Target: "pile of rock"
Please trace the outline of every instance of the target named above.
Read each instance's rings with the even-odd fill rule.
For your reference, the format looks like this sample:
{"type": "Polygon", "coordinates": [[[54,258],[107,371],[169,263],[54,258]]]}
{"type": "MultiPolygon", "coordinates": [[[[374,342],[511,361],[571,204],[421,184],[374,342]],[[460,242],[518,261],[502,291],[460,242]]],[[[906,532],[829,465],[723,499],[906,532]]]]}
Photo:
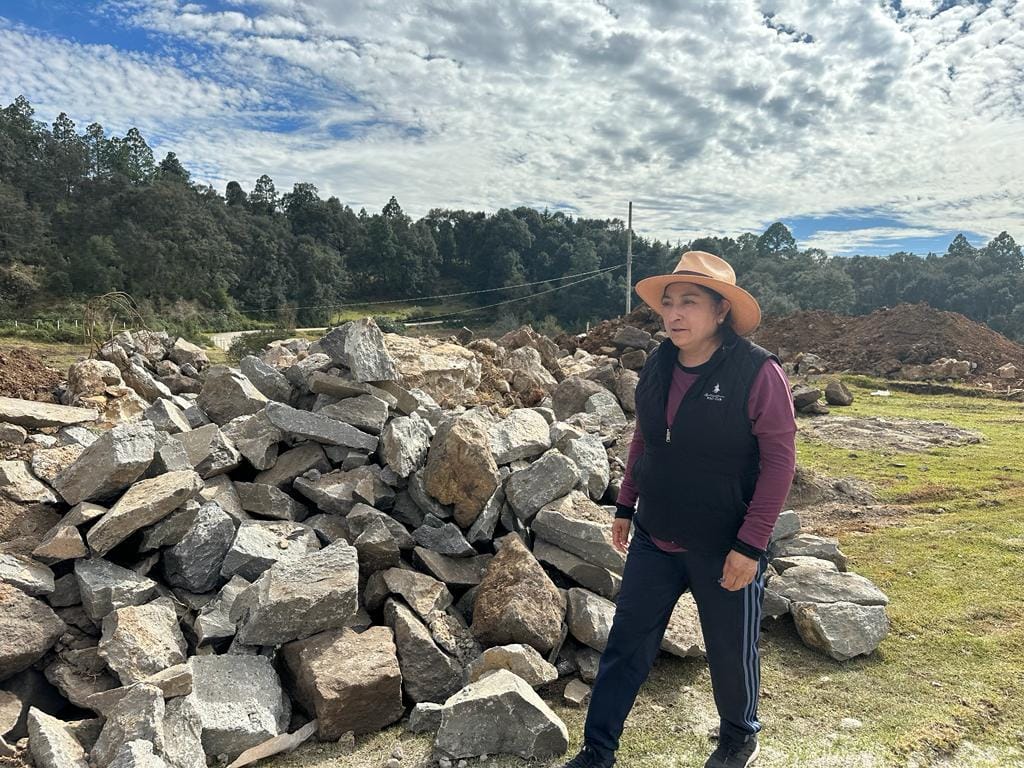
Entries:
{"type": "Polygon", "coordinates": [[[837,539],[801,533],[801,523],[796,512],[789,510],[782,513],[773,532],[769,552],[770,564],[766,579],[763,615],[775,618],[791,614],[800,637],[805,644],[840,661],[872,653],[889,632],[889,621],[885,608],[889,598],[869,580],[847,570],[847,556],[839,549],[837,539]]]}
{"type": "Polygon", "coordinates": [[[807,415],[824,415],[830,412],[829,406],[850,406],[853,402],[853,395],[845,384],[840,379],[831,379],[826,384],[824,391],[819,387],[814,385],[797,383],[792,385],[792,395],[796,412],[807,415]],[[821,398],[824,393],[826,403],[822,403],[821,398]]]}
{"type": "MultiPolygon", "coordinates": [[[[337,327],[312,345],[292,339],[241,361],[239,369],[209,365],[194,350],[156,335],[122,334],[103,348],[110,368],[89,360],[71,367],[67,406],[0,399],[0,424],[31,436],[32,460],[0,462],[0,504],[14,504],[40,524],[0,547],[0,687],[0,711],[17,715],[0,722],[0,736],[27,741],[38,766],[202,766],[213,760],[241,765],[253,755],[290,747],[312,734],[331,741],[378,730],[407,716],[409,729],[433,732],[439,762],[501,752],[542,759],[563,753],[568,744],[565,726],[534,690],[562,680],[567,701],[584,702],[608,636],[624,560],[610,542],[610,505],[616,493],[608,450],[629,436],[636,372],[581,350],[570,357],[526,327],[498,341],[472,340],[470,346],[387,337],[368,319],[337,327]],[[540,393],[538,406],[504,412],[465,406],[480,370],[479,355],[495,362],[513,392],[540,393]]],[[[676,608],[662,648],[678,656],[703,656],[704,649],[694,604],[685,596],[676,608]]],[[[776,591],[797,605],[820,603],[776,591]]]]}

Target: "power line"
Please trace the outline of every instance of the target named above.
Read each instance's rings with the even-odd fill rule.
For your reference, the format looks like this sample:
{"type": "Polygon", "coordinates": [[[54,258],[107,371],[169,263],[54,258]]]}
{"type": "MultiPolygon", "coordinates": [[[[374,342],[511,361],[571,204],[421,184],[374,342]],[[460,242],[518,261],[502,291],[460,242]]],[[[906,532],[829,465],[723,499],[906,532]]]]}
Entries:
{"type": "MultiPolygon", "coordinates": [[[[452,298],[508,290],[561,281],[576,277],[597,276],[625,266],[622,264],[604,268],[526,283],[453,293],[428,296],[419,296],[376,301],[365,301],[336,304],[312,305],[289,307],[287,308],[296,310],[325,309],[340,309],[348,307],[380,306],[384,305],[452,298]]],[[[266,312],[277,312],[279,307],[269,308],[249,309],[241,308],[238,311],[251,313],[266,312]]],[[[221,312],[224,316],[230,313],[221,312]]]]}

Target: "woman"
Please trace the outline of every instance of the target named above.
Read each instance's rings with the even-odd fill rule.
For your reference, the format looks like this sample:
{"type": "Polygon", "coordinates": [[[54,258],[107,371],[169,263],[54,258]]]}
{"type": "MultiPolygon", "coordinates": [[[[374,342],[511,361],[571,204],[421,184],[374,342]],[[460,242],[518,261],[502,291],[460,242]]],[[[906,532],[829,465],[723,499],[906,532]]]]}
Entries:
{"type": "Polygon", "coordinates": [[[607,768],[614,765],[622,727],[643,681],[647,678],[678,597],[690,589],[698,609],[720,723],[718,744],[704,768],[745,768],[753,763],[759,753],[757,708],[760,676],[758,642],[769,537],[788,494],[795,469],[795,419],[790,387],[778,357],[743,337],[760,323],[760,309],[754,297],[735,284],[735,272],[725,260],[700,250],[684,253],[673,274],[644,278],[635,288],[642,299],[660,314],[668,337],[651,355],[640,374],[636,395],[637,421],[612,530],[614,546],[624,552],[631,523],[633,527],[613,623],[592,689],[582,749],[564,768],[607,768]]]}

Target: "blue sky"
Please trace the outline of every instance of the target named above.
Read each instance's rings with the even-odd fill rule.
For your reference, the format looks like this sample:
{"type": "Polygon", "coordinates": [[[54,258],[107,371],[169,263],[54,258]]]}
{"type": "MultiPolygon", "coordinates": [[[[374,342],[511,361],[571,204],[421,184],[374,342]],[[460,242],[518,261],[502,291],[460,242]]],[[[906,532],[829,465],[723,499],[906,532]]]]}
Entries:
{"type": "Polygon", "coordinates": [[[802,247],[818,247],[833,255],[943,251],[958,231],[978,245],[1004,230],[1024,241],[1024,0],[870,2],[866,0],[718,0],[712,5],[670,0],[589,3],[581,0],[474,1],[186,0],[0,0],[0,103],[24,93],[45,122],[65,110],[81,129],[95,120],[117,135],[137,125],[159,156],[173,150],[198,179],[221,189],[233,178],[248,190],[266,172],[283,192],[303,180],[355,207],[379,210],[393,193],[413,217],[439,206],[491,211],[523,204],[591,217],[624,217],[628,199],[634,201],[634,228],[645,236],[674,241],[707,234],[759,233],[776,219],[786,222],[802,247]]]}

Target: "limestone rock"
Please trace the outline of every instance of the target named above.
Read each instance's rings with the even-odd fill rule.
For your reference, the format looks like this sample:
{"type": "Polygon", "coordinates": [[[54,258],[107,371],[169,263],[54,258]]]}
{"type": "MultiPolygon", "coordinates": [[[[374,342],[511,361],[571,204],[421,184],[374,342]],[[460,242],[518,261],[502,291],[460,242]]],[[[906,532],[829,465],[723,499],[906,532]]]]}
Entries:
{"type": "Polygon", "coordinates": [[[414,571],[397,568],[392,568],[385,571],[375,574],[367,585],[366,592],[366,601],[368,610],[377,610],[384,602],[385,597],[389,594],[398,594],[421,618],[426,619],[435,611],[442,611],[452,604],[453,598],[445,584],[427,575],[414,571]]]}
{"type": "Polygon", "coordinates": [[[606,646],[615,611],[615,604],[587,590],[579,588],[573,588],[568,591],[568,607],[566,618],[571,634],[578,640],[596,650],[603,652],[606,646]]]}
{"type": "Polygon", "coordinates": [[[625,556],[613,547],[611,539],[612,516],[579,491],[573,492],[544,506],[534,519],[532,527],[535,533],[547,541],[593,565],[605,568],[619,575],[624,569],[625,556]]]}
{"type": "Polygon", "coordinates": [[[172,438],[182,444],[190,464],[201,477],[208,478],[229,472],[241,465],[242,455],[223,431],[215,424],[208,424],[189,431],[173,435],[172,438]]]}
{"type": "Polygon", "coordinates": [[[123,607],[106,616],[103,621],[103,634],[99,647],[99,653],[118,676],[123,686],[139,682],[154,674],[185,661],[186,643],[179,627],[173,603],[166,597],[144,605],[123,607]]]}
{"type": "Polygon", "coordinates": [[[377,450],[378,438],[351,426],[325,416],[296,409],[282,403],[272,402],[266,406],[266,415],[270,422],[284,433],[295,437],[309,439],[327,445],[336,445],[368,452],[377,450]]]}
{"type": "Polygon", "coordinates": [[[333,329],[318,342],[320,349],[330,357],[332,361],[348,369],[357,382],[370,382],[396,379],[398,375],[395,365],[384,342],[384,336],[372,318],[361,318],[333,329]]]}
{"type": "Polygon", "coordinates": [[[0,462],[0,493],[13,501],[34,504],[57,504],[59,500],[52,490],[33,476],[26,461],[9,460],[0,462]]]}
{"type": "Polygon", "coordinates": [[[381,459],[400,477],[407,477],[425,464],[434,430],[430,424],[416,415],[407,417],[398,417],[390,421],[384,429],[381,438],[381,459]]]}
{"type": "Polygon", "coordinates": [[[307,514],[306,507],[278,488],[272,485],[256,483],[235,482],[235,489],[238,494],[241,505],[244,510],[260,517],[281,520],[300,521],[306,518],[307,514]]]}
{"type": "Polygon", "coordinates": [[[217,597],[201,609],[193,624],[197,644],[201,645],[212,640],[234,637],[236,630],[235,622],[230,619],[230,610],[236,598],[249,586],[250,582],[240,576],[234,575],[223,587],[217,597]]]}
{"type": "Polygon", "coordinates": [[[842,662],[859,655],[871,654],[888,634],[890,623],[883,605],[864,605],[848,602],[839,601],[824,604],[801,602],[793,602],[791,609],[797,630],[805,644],[842,662]]]}
{"type": "Polygon", "coordinates": [[[267,397],[254,386],[241,372],[223,365],[214,365],[207,371],[197,403],[216,424],[223,425],[240,416],[255,413],[263,409],[268,403],[267,397]]]}
{"type": "Polygon", "coordinates": [[[485,424],[477,417],[470,414],[445,423],[438,430],[430,447],[423,477],[426,489],[430,495],[442,503],[454,505],[455,520],[461,527],[468,527],[473,523],[498,486],[499,479],[497,465],[491,452],[489,435],[485,424]]]}
{"type": "Polygon", "coordinates": [[[287,403],[291,399],[292,388],[286,377],[277,369],[254,356],[245,356],[240,362],[239,366],[241,373],[247,377],[254,387],[270,400],[287,403]]]}
{"type": "Polygon", "coordinates": [[[513,473],[507,482],[505,488],[507,500],[519,519],[525,523],[529,523],[540,509],[547,504],[568,494],[578,482],[579,472],[574,462],[559,452],[552,450],[523,470],[513,473]]]}
{"type": "Polygon", "coordinates": [[[283,487],[291,485],[294,480],[309,471],[314,469],[324,474],[331,470],[331,466],[321,446],[315,442],[305,442],[286,452],[279,455],[274,466],[256,475],[253,482],[283,487]]]}
{"type": "Polygon", "coordinates": [[[612,601],[618,594],[621,584],[621,578],[618,574],[600,566],[589,563],[576,555],[566,551],[538,537],[534,543],[533,554],[540,562],[548,564],[586,588],[612,601]]]}
{"type": "Polygon", "coordinates": [[[236,534],[234,521],[214,502],[202,505],[193,524],[181,540],[163,554],[164,575],[169,584],[197,593],[207,592],[215,588],[219,582],[222,564],[236,534]]]}
{"type": "Polygon", "coordinates": [[[94,409],[73,407],[7,397],[0,397],[0,421],[34,429],[50,427],[63,427],[95,421],[99,415],[94,409]]]}
{"type": "Polygon", "coordinates": [[[79,559],[75,564],[75,576],[79,585],[83,608],[90,619],[98,624],[108,614],[116,609],[131,605],[140,605],[148,601],[155,594],[157,587],[156,583],[150,579],[103,559],[79,559]]]}
{"type": "Polygon", "coordinates": [[[547,661],[531,646],[522,644],[510,644],[486,649],[470,666],[467,671],[467,681],[471,683],[498,669],[505,669],[515,674],[534,688],[553,682],[558,679],[558,670],[547,661]]]}
{"type": "Polygon", "coordinates": [[[797,566],[789,568],[771,581],[772,590],[795,603],[802,602],[824,603],[849,602],[861,605],[888,605],[888,598],[869,580],[857,574],[849,572],[832,572],[812,566],[797,566]]]}
{"type": "Polygon", "coordinates": [[[50,594],[54,591],[54,575],[50,568],[30,558],[0,552],[0,581],[18,588],[32,596],[38,596],[50,594]]]}
{"type": "Polygon", "coordinates": [[[278,443],[284,439],[283,433],[270,422],[264,410],[254,414],[238,417],[224,425],[222,432],[238,451],[256,470],[266,470],[274,465],[278,456],[278,443]]]}
{"type": "Polygon", "coordinates": [[[28,595],[16,587],[0,582],[0,681],[5,679],[26,668],[46,653],[66,630],[65,624],[45,603],[28,595]]]}
{"type": "Polygon", "coordinates": [[[164,744],[163,724],[165,713],[164,698],[161,689],[143,684],[131,688],[121,700],[107,714],[106,721],[94,747],[90,753],[90,760],[102,768],[109,766],[124,746],[134,741],[146,741],[151,743],[157,751],[162,751],[164,744]]]}
{"type": "Polygon", "coordinates": [[[306,525],[285,521],[244,521],[238,528],[221,565],[221,574],[225,579],[237,575],[253,582],[276,562],[293,562],[320,548],[316,535],[306,525]]]}
{"type": "Polygon", "coordinates": [[[89,768],[85,750],[71,732],[64,722],[33,707],[28,713],[29,746],[36,768],[89,768]]]}
{"type": "Polygon", "coordinates": [[[529,459],[541,455],[551,447],[549,426],[543,416],[533,409],[516,409],[505,418],[495,423],[489,431],[491,450],[498,465],[507,464],[519,459],[529,459]]]}
{"type": "Polygon", "coordinates": [[[808,556],[831,561],[835,564],[840,571],[847,571],[847,557],[839,548],[837,539],[830,537],[824,537],[808,534],[797,534],[774,542],[771,546],[771,552],[774,557],[808,556]]]}

